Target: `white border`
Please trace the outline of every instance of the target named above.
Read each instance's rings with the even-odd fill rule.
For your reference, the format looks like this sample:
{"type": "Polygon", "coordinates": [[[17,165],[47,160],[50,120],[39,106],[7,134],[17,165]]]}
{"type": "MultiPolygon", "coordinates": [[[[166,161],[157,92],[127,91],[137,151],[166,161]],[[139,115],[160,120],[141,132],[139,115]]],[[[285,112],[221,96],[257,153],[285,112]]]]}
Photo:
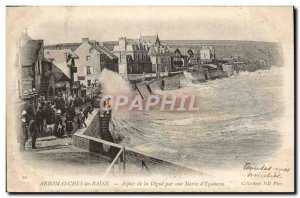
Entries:
{"type": "MultiPolygon", "coordinates": [[[[6,107],[5,109],[6,94],[6,49],[6,5],[22,5],[51,6],[119,6],[161,6],[165,5],[174,6],[180,6],[184,5],[189,6],[267,6],[265,5],[280,6],[293,5],[299,9],[300,7],[300,1],[294,0],[286,0],[282,1],[278,0],[265,1],[257,0],[247,0],[241,1],[234,0],[225,2],[220,0],[212,0],[199,2],[195,0],[184,1],[182,0],[154,0],[142,2],[138,0],[128,0],[124,1],[118,0],[107,0],[103,1],[89,0],[56,0],[46,1],[28,0],[24,1],[18,0],[2,0],[0,3],[0,24],[1,22],[0,31],[0,63],[1,67],[0,78],[1,79],[0,86],[1,95],[0,100],[0,125],[1,129],[0,146],[1,144],[0,155],[1,162],[0,165],[0,176],[1,196],[6,197],[10,196],[6,192],[6,164],[4,159],[6,159],[6,136],[5,138],[6,130],[5,126],[6,124],[6,107]]],[[[121,195],[115,195],[111,196],[107,195],[99,195],[102,197],[115,197],[121,195]]],[[[147,195],[147,197],[162,197],[162,195],[157,196],[153,195],[147,195]]],[[[299,52],[298,50],[296,56],[299,57],[299,52]]],[[[299,176],[299,163],[298,166],[298,172],[297,170],[299,176]]],[[[59,195],[56,197],[61,197],[64,195],[59,195]]],[[[282,195],[282,197],[289,196],[287,195],[282,195]]],[[[299,84],[297,90],[299,93],[299,84]]],[[[297,123],[298,122],[300,118],[298,116],[297,123]]],[[[80,197],[85,197],[85,195],[81,195],[80,197]]],[[[191,195],[182,195],[186,197],[191,195]]],[[[258,197],[263,197],[263,195],[259,195],[258,197]]],[[[297,142],[299,142],[299,133],[298,138],[297,142]]],[[[299,76],[299,68],[297,74],[299,76]]],[[[216,197],[216,195],[208,197],[216,197]]],[[[297,26],[299,25],[298,19],[297,26]]]]}

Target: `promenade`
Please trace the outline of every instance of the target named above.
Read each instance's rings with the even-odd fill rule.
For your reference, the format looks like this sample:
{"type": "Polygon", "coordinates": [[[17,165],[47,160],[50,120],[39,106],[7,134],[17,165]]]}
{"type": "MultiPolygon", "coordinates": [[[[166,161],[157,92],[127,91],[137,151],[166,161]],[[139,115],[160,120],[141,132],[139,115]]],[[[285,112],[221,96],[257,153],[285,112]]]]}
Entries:
{"type": "Polygon", "coordinates": [[[49,136],[47,137],[42,137],[37,139],[36,145],[36,149],[31,149],[31,140],[27,141],[25,147],[24,156],[27,160],[26,159],[26,163],[40,172],[47,174],[54,171],[59,174],[65,174],[69,173],[72,174],[76,173],[87,174],[96,174],[100,176],[103,175],[107,168],[110,164],[110,160],[103,156],[78,148],[73,145],[73,140],[69,137],[57,138],[54,136],[49,136]]]}

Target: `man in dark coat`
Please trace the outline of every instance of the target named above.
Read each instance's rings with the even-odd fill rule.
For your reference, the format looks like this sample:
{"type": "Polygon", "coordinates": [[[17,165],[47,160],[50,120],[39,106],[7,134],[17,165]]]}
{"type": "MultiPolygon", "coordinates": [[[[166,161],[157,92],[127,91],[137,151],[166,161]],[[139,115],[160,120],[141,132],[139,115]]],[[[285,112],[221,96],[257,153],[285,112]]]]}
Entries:
{"type": "Polygon", "coordinates": [[[68,115],[69,113],[70,119],[74,120],[74,119],[76,115],[75,107],[73,103],[71,103],[68,109],[68,113],[67,111],[68,115]]]}
{"type": "Polygon", "coordinates": [[[71,119],[69,114],[67,114],[66,116],[65,125],[66,123],[66,128],[67,136],[70,137],[71,137],[73,129],[73,120],[71,119]]]}
{"type": "Polygon", "coordinates": [[[59,101],[60,105],[60,110],[62,111],[62,115],[66,114],[65,113],[65,102],[63,98],[61,96],[59,101]]]}
{"type": "Polygon", "coordinates": [[[88,113],[92,114],[93,108],[91,105],[87,105],[87,106],[84,110],[83,112],[85,117],[86,120],[88,117],[88,113]]]}
{"type": "Polygon", "coordinates": [[[32,145],[32,149],[36,149],[36,146],[35,145],[37,136],[38,130],[35,119],[34,118],[30,121],[29,126],[29,131],[31,135],[32,145]]]}
{"type": "Polygon", "coordinates": [[[27,113],[27,115],[30,120],[33,119],[34,115],[34,108],[32,102],[33,101],[28,101],[26,105],[26,108],[25,109],[27,113]]]}
{"type": "Polygon", "coordinates": [[[45,109],[45,113],[46,123],[48,125],[54,124],[55,120],[55,114],[53,109],[50,105],[50,103],[48,103],[45,109]]]}
{"type": "Polygon", "coordinates": [[[43,128],[44,122],[43,124],[44,120],[44,113],[41,106],[40,108],[39,106],[39,108],[36,114],[36,124],[38,128],[39,132],[39,133],[43,133],[43,128]]]}

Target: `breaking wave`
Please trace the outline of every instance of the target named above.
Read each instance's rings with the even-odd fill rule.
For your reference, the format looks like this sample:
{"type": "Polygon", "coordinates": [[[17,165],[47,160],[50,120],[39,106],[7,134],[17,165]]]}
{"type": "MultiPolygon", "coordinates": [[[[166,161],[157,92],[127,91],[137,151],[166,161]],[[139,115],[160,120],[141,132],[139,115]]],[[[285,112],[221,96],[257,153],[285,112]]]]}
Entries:
{"type": "MultiPolygon", "coordinates": [[[[283,69],[279,68],[273,68],[270,70],[264,70],[253,72],[241,72],[237,75],[231,78],[216,80],[198,84],[193,84],[194,79],[190,73],[186,72],[182,81],[183,85],[180,89],[165,91],[160,93],[177,95],[184,94],[194,94],[200,97],[200,111],[193,114],[191,112],[181,113],[157,112],[134,112],[125,118],[113,117],[116,124],[116,133],[120,134],[123,138],[120,143],[137,149],[163,159],[176,162],[196,168],[205,166],[220,167],[233,167],[241,165],[247,160],[258,162],[267,160],[277,150],[280,145],[280,137],[278,134],[278,125],[282,109],[282,104],[280,98],[282,91],[281,74],[283,69]]],[[[122,80],[118,82],[124,85],[126,82],[122,80]]],[[[127,86],[121,89],[129,90],[127,86]]],[[[116,89],[114,86],[108,89],[116,89]]],[[[118,92],[119,88],[113,92],[118,92]]],[[[108,82],[112,81],[111,77],[108,82]]]]}
{"type": "Polygon", "coordinates": [[[132,90],[129,82],[126,80],[119,74],[110,70],[104,69],[99,76],[99,80],[102,86],[102,91],[104,95],[114,95],[114,96],[118,95],[122,95],[131,96],[132,94],[132,90]]]}

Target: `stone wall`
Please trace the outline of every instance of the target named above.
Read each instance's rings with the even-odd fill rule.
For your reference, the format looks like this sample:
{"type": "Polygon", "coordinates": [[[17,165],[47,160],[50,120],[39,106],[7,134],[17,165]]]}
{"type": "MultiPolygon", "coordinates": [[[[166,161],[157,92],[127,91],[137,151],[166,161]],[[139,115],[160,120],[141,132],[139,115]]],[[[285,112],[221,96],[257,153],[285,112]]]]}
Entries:
{"type": "Polygon", "coordinates": [[[91,113],[93,114],[88,114],[88,118],[86,120],[87,127],[84,132],[84,134],[92,137],[100,138],[100,134],[99,127],[100,129],[99,117],[99,113],[98,109],[96,112],[95,110],[91,113]]]}
{"type": "Polygon", "coordinates": [[[113,160],[122,147],[122,146],[103,140],[99,139],[101,138],[96,138],[85,135],[79,134],[75,134],[73,138],[73,145],[79,148],[95,153],[100,154],[109,158],[113,160]]]}
{"type": "Polygon", "coordinates": [[[123,146],[114,143],[103,140],[100,139],[99,124],[99,109],[95,108],[91,115],[89,115],[89,116],[86,120],[87,127],[85,128],[78,129],[73,136],[73,145],[80,148],[88,151],[91,152],[97,153],[110,158],[113,159],[123,146]]]}
{"type": "Polygon", "coordinates": [[[161,90],[162,83],[162,79],[155,79],[151,80],[148,84],[151,91],[151,93],[155,93],[156,90],[161,90]]]}
{"type": "Polygon", "coordinates": [[[135,166],[138,170],[143,169],[151,173],[160,173],[164,175],[170,175],[189,174],[201,174],[201,173],[192,169],[179,165],[163,160],[153,157],[150,156],[134,150],[130,148],[125,148],[125,159],[127,164],[135,166]]]}
{"type": "Polygon", "coordinates": [[[162,85],[162,89],[165,90],[169,90],[176,89],[180,88],[180,81],[182,77],[183,79],[183,75],[182,74],[172,77],[165,77],[163,80],[162,85]]]}
{"type": "Polygon", "coordinates": [[[208,75],[208,79],[211,80],[223,78],[227,76],[226,72],[225,72],[221,70],[208,70],[208,74],[206,75],[208,75]]]}
{"type": "Polygon", "coordinates": [[[205,74],[205,70],[201,71],[195,71],[191,72],[191,74],[194,79],[192,82],[193,83],[205,82],[206,81],[205,74]]]}
{"type": "MultiPolygon", "coordinates": [[[[99,138],[99,133],[97,127],[99,124],[99,118],[98,109],[95,109],[86,121],[88,127],[77,130],[73,137],[73,145],[82,149],[108,157],[112,161],[123,147],[122,145],[106,141],[99,138]]],[[[201,174],[200,172],[193,170],[183,166],[153,157],[147,155],[128,147],[124,147],[125,149],[125,156],[126,164],[130,166],[130,167],[134,167],[137,172],[141,170],[142,168],[146,171],[152,173],[160,173],[166,175],[183,174],[187,173],[196,174],[201,174]]]]}
{"type": "Polygon", "coordinates": [[[150,95],[150,92],[147,86],[147,82],[145,81],[139,83],[138,84],[137,82],[136,87],[138,91],[144,100],[146,98],[150,95]]]}
{"type": "Polygon", "coordinates": [[[222,67],[224,72],[226,73],[227,77],[229,77],[233,75],[233,65],[223,64],[222,67]]]}

